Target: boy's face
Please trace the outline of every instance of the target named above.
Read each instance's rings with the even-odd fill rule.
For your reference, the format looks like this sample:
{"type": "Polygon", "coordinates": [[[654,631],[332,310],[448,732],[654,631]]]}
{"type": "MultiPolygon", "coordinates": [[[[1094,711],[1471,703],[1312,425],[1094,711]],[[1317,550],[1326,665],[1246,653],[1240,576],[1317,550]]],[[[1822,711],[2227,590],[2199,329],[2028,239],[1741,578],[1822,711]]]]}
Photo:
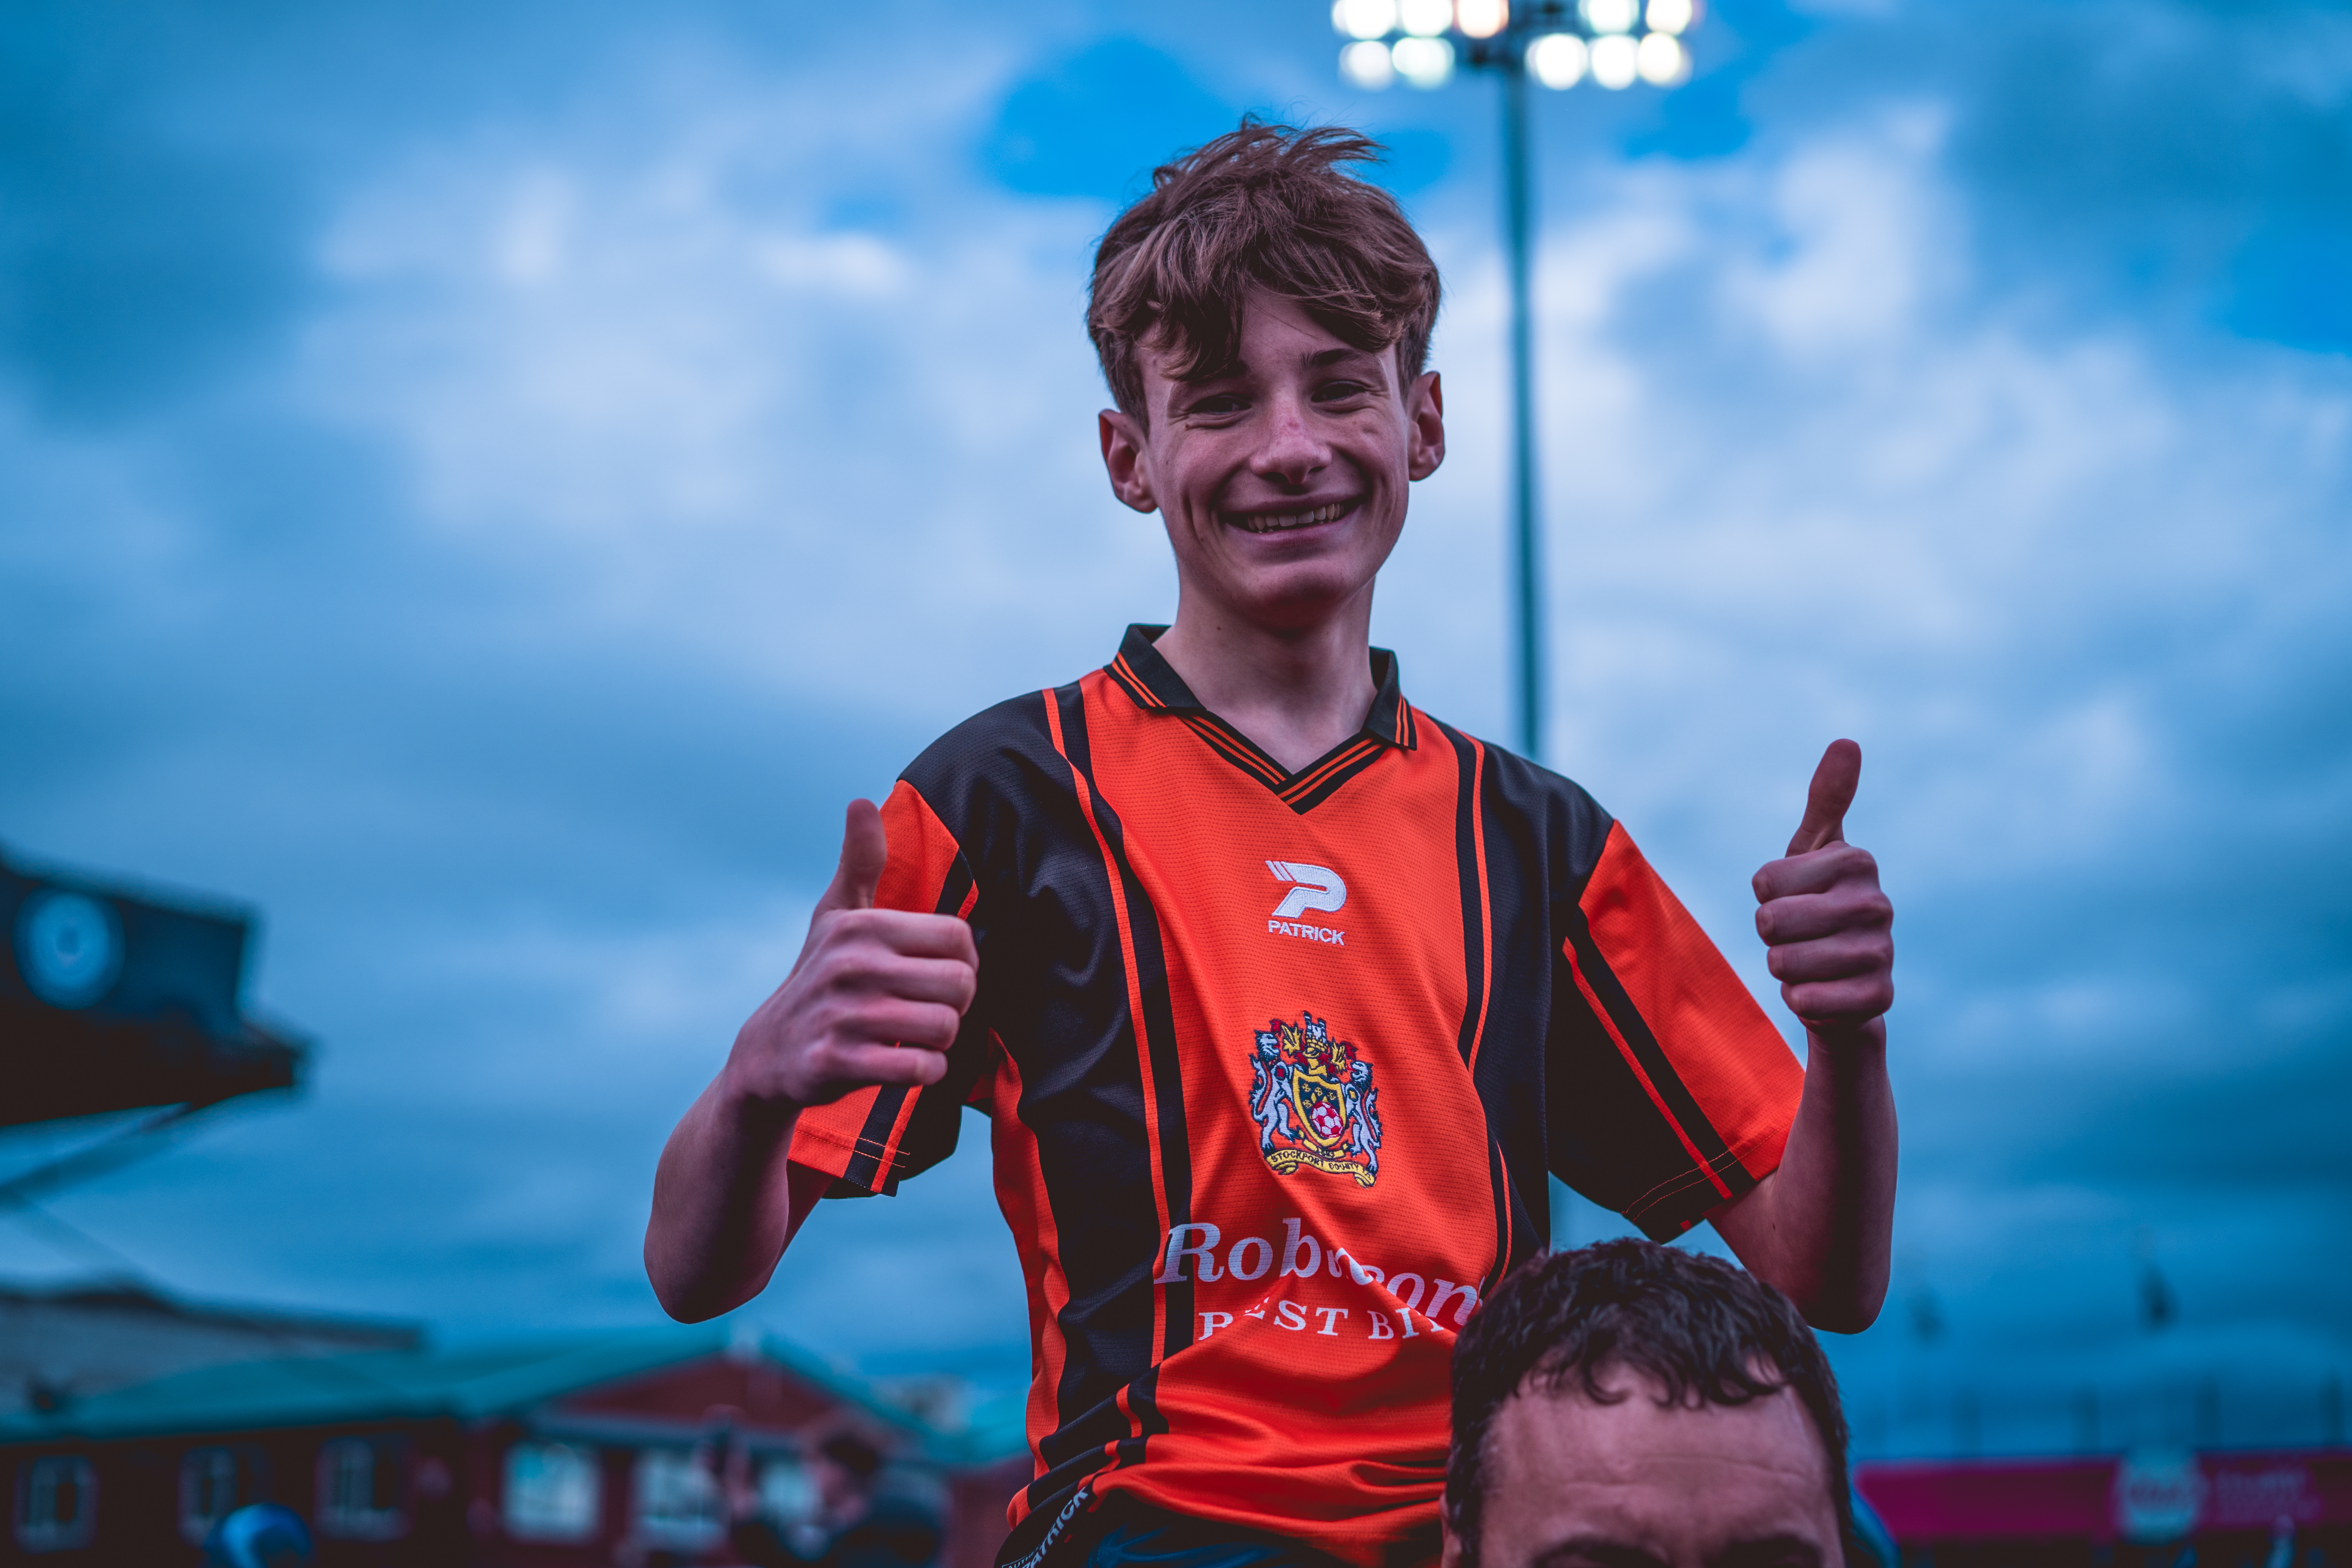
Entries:
{"type": "Polygon", "coordinates": [[[1181,381],[1167,374],[1168,354],[1146,347],[1139,354],[1150,428],[1114,410],[1100,416],[1101,447],[1115,492],[1130,507],[1163,514],[1186,600],[1256,626],[1285,631],[1313,626],[1369,591],[1404,525],[1408,482],[1433,472],[1444,457],[1442,399],[1435,372],[1401,385],[1393,351],[1360,351],[1313,321],[1295,301],[1259,291],[1244,306],[1237,364],[1215,378],[1181,381]]]}

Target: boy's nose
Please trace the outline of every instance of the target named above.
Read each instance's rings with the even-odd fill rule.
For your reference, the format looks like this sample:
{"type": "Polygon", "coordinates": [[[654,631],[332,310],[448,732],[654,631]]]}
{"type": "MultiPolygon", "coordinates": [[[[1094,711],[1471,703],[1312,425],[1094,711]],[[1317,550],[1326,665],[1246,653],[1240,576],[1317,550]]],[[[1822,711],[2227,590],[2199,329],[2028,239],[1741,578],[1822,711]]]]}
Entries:
{"type": "Polygon", "coordinates": [[[1314,435],[1299,409],[1286,402],[1276,405],[1265,440],[1256,453],[1253,467],[1259,475],[1292,486],[1303,484],[1331,459],[1328,447],[1314,435]]]}

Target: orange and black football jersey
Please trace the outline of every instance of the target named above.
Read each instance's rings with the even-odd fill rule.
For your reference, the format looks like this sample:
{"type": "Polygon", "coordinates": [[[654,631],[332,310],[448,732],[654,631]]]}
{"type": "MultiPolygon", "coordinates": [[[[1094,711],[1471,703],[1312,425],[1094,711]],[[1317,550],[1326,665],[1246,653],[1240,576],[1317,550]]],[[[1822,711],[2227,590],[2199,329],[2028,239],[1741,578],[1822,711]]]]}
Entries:
{"type": "Polygon", "coordinates": [[[1431,719],[1402,700],[1394,658],[1374,651],[1379,694],[1361,733],[1295,774],[1201,706],[1138,626],[1107,670],[994,707],[948,733],[907,770],[883,809],[890,852],[877,902],[963,916],[977,936],[980,989],[938,1086],[870,1089],[801,1116],[790,1158],[836,1176],[835,1194],[887,1193],[951,1152],[966,1103],[992,1117],[996,1191],[1025,1268],[1034,1372],[1027,1410],[1034,1479],[1013,1501],[1007,1560],[1034,1553],[1097,1497],[1115,1492],[1185,1514],[1296,1538],[1364,1566],[1433,1558],[1448,1435],[1448,1363],[1454,1333],[1508,1268],[1547,1243],[1548,1171],[1661,1238],[1680,1233],[1777,1166],[1802,1084],[1800,1066],[1732,970],[1610,816],[1574,784],[1431,719]]]}

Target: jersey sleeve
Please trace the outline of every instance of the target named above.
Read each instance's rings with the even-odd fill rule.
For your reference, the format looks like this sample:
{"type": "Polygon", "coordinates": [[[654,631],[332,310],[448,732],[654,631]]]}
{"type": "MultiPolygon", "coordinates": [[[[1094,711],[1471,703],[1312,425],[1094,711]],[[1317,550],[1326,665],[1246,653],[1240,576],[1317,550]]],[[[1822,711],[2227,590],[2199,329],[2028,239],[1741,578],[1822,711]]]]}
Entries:
{"type": "MultiPolygon", "coordinates": [[[[899,1182],[944,1160],[955,1148],[962,1108],[988,1060],[987,1032],[975,1004],[949,1052],[949,1070],[940,1082],[926,1087],[905,1085],[869,1086],[827,1105],[804,1110],[798,1118],[788,1159],[836,1178],[828,1197],[894,1194],[899,1182]]],[[[877,908],[950,914],[974,922],[979,892],[972,870],[954,835],[917,789],[902,778],[881,808],[889,853],[875,895],[877,908]]]]}
{"type": "Polygon", "coordinates": [[[1801,1092],[1803,1069],[1727,962],[1617,824],[1612,822],[1556,955],[1547,1089],[1553,1173],[1594,1201],[1620,1212],[1654,1239],[1669,1239],[1752,1187],[1778,1166],[1801,1092]]]}

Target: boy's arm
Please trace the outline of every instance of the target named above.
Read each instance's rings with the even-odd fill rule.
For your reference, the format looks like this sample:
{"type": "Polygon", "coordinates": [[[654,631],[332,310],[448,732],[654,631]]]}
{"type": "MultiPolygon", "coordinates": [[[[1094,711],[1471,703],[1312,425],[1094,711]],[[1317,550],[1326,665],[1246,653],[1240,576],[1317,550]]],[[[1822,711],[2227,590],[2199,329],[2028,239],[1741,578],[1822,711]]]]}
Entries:
{"type": "Polygon", "coordinates": [[[945,1054],[977,992],[977,951],[969,925],[955,916],[874,908],[875,890],[887,861],[887,841],[877,808],[862,799],[849,806],[840,868],[814,913],[807,942],[791,974],[740,1029],[726,1065],[676,1127],[660,1158],[644,1252],[648,1276],[666,1310],[682,1321],[698,1321],[732,1309],[763,1289],[782,1252],[832,1178],[787,1158],[800,1111],[873,1084],[934,1084],[948,1071],[945,1054]]]}
{"type": "Polygon", "coordinates": [[[1779,1167],[1755,1187],[1709,1216],[1748,1268],[1789,1295],[1814,1327],[1856,1332],[1874,1322],[1887,1291],[1897,1152],[1896,1119],[1885,1064],[1885,1013],[1893,1001],[1891,910],[1870,854],[1843,842],[1843,818],[1858,784],[1861,751],[1849,740],[1831,745],[1813,779],[1805,816],[1785,857],[1757,872],[1758,924],[1784,1000],[1807,1027],[1809,1049],[1803,1092],[1779,1167]]]}

